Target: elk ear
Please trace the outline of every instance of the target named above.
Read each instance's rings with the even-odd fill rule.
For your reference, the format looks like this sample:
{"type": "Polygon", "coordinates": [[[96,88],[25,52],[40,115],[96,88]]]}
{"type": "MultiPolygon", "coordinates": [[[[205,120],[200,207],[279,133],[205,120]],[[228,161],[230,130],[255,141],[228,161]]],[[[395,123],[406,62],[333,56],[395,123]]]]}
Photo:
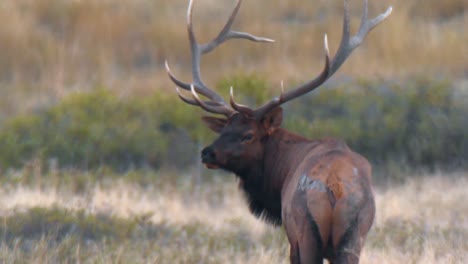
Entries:
{"type": "Polygon", "coordinates": [[[221,131],[225,126],[227,122],[227,120],[225,119],[208,116],[203,116],[202,119],[203,122],[212,130],[217,133],[220,133],[221,131]]]}
{"type": "Polygon", "coordinates": [[[268,134],[272,134],[275,130],[281,126],[283,115],[283,109],[280,107],[276,107],[267,113],[262,117],[261,122],[263,125],[267,130],[268,134]]]}

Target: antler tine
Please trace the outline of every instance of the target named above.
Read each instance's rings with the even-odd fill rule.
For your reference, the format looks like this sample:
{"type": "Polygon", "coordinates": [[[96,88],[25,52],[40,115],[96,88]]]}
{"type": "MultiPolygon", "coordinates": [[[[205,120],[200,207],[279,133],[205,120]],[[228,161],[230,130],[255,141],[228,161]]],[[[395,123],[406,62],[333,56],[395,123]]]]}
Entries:
{"type": "MultiPolygon", "coordinates": [[[[201,106],[200,105],[196,100],[192,99],[190,99],[184,96],[178,87],[176,87],[176,91],[180,99],[188,104],[197,106],[201,106]]],[[[216,102],[212,101],[202,101],[204,105],[205,104],[210,106],[217,107],[222,106],[222,105],[216,102]]],[[[191,92],[191,89],[190,90],[191,92]]]]}
{"type": "Polygon", "coordinates": [[[190,84],[183,82],[176,78],[172,72],[170,68],[167,60],[166,59],[165,64],[166,71],[169,77],[173,82],[175,84],[179,87],[184,89],[190,91],[190,84]]]}
{"type": "Polygon", "coordinates": [[[242,1],[238,0],[235,7],[232,12],[223,28],[217,36],[211,41],[205,44],[200,45],[197,41],[193,30],[192,21],[193,0],[191,0],[189,4],[187,19],[188,31],[192,54],[192,70],[194,82],[198,91],[209,98],[221,103],[225,103],[221,96],[220,96],[207,87],[202,81],[200,71],[200,59],[202,54],[205,54],[210,52],[227,40],[237,38],[247,39],[256,42],[273,42],[275,41],[267,38],[259,37],[243,32],[232,31],[231,27],[240,7],[242,1]]]}
{"type": "Polygon", "coordinates": [[[187,27],[192,57],[192,75],[193,81],[197,91],[212,100],[224,104],[226,104],[223,98],[215,92],[207,87],[203,82],[201,78],[200,69],[200,59],[202,52],[200,46],[197,42],[193,29],[192,17],[193,11],[193,0],[190,0],[187,13],[187,27]]]}
{"type": "Polygon", "coordinates": [[[178,87],[176,87],[176,91],[180,99],[186,103],[192,105],[199,106],[199,104],[194,100],[188,98],[183,95],[178,87]]]}
{"type": "Polygon", "coordinates": [[[363,41],[369,32],[376,26],[387,18],[391,13],[393,7],[389,7],[386,12],[379,15],[375,18],[370,20],[368,18],[368,1],[364,0],[364,9],[359,30],[354,36],[350,37],[350,31],[349,27],[350,21],[347,0],[344,0],[344,7],[343,30],[340,45],[335,55],[332,60],[330,60],[327,36],[326,34],[324,38],[325,60],[325,66],[320,75],[317,77],[283,94],[279,98],[275,98],[264,105],[258,108],[254,111],[257,118],[261,118],[266,113],[272,109],[284,103],[307,93],[317,88],[321,85],[335,73],[350,55],[354,49],[358,47],[363,41]]]}
{"type": "Polygon", "coordinates": [[[246,39],[255,42],[264,42],[271,43],[275,41],[268,38],[260,37],[244,32],[232,31],[231,28],[240,7],[242,0],[238,0],[235,7],[226,23],[221,31],[218,36],[208,43],[201,46],[202,54],[208,53],[214,49],[222,43],[227,40],[236,38],[241,39],[246,39]]]}
{"type": "Polygon", "coordinates": [[[244,115],[252,117],[254,116],[254,112],[250,107],[240,104],[236,103],[234,99],[233,87],[231,85],[230,92],[230,103],[232,108],[237,111],[244,114],[244,115]]]}
{"type": "Polygon", "coordinates": [[[330,67],[330,60],[328,44],[327,36],[325,33],[324,40],[325,60],[325,64],[321,74],[314,79],[307,82],[302,85],[295,88],[284,93],[284,87],[281,88],[281,93],[279,97],[273,99],[267,103],[260,107],[254,110],[254,114],[256,118],[261,118],[264,114],[268,112],[274,108],[284,103],[302,95],[314,89],[319,86],[328,79],[329,75],[330,67]]]}
{"type": "MultiPolygon", "coordinates": [[[[191,92],[194,100],[191,100],[186,98],[182,96],[181,99],[186,102],[193,105],[197,105],[199,106],[206,111],[211,113],[218,114],[223,114],[229,117],[235,113],[233,110],[228,108],[225,104],[221,104],[216,102],[206,102],[201,100],[196,91],[194,85],[191,85],[191,92]]],[[[179,96],[181,96],[180,93],[179,96]]]]}
{"type": "Polygon", "coordinates": [[[383,21],[390,15],[392,11],[391,5],[385,12],[370,20],[368,18],[368,0],[364,0],[363,14],[361,20],[360,26],[356,35],[350,37],[349,22],[349,16],[348,5],[347,0],[344,0],[344,10],[343,31],[343,35],[340,44],[339,48],[331,63],[330,75],[334,74],[340,67],[344,62],[350,55],[354,49],[358,47],[364,40],[368,33],[375,27],[383,21]]]}
{"type": "MultiPolygon", "coordinates": [[[[181,81],[174,76],[168,64],[167,60],[166,59],[165,64],[166,70],[169,76],[169,77],[178,87],[176,87],[176,91],[180,99],[185,102],[192,105],[199,106],[201,105],[196,101],[188,98],[183,95],[180,90],[179,87],[184,89],[189,91],[193,90],[192,89],[193,84],[189,84],[182,81],[181,81]]],[[[206,105],[217,107],[219,107],[223,105],[224,104],[214,101],[201,101],[206,105]]]]}
{"type": "MultiPolygon", "coordinates": [[[[186,83],[176,78],[170,69],[167,60],[165,64],[169,78],[179,87],[192,92],[193,100],[185,97],[177,90],[179,97],[186,103],[199,106],[205,110],[213,113],[224,114],[228,116],[232,115],[236,111],[229,109],[228,105],[220,95],[205,85],[201,77],[200,66],[201,55],[208,53],[227,40],[235,38],[239,38],[246,39],[257,42],[273,42],[273,40],[267,38],[259,37],[243,32],[232,31],[231,27],[240,7],[241,0],[238,0],[235,7],[221,31],[212,41],[202,45],[197,42],[193,27],[192,19],[193,13],[193,0],[190,0],[189,3],[187,13],[187,28],[189,40],[192,59],[192,76],[193,82],[192,84],[186,83]],[[199,93],[210,99],[212,101],[202,101],[197,94],[199,93]]],[[[248,108],[246,106],[238,107],[238,109],[248,108]]]]}
{"type": "Polygon", "coordinates": [[[188,31],[192,54],[192,71],[194,82],[198,91],[211,99],[221,103],[225,103],[222,97],[207,87],[202,81],[200,71],[200,59],[202,54],[205,54],[213,50],[228,39],[237,38],[243,38],[258,42],[273,42],[273,40],[252,35],[247,33],[234,31],[230,30],[232,25],[240,7],[241,0],[238,0],[235,7],[228,20],[221,31],[215,39],[203,45],[198,44],[193,30],[192,21],[193,0],[190,0],[187,17],[188,31]]]}

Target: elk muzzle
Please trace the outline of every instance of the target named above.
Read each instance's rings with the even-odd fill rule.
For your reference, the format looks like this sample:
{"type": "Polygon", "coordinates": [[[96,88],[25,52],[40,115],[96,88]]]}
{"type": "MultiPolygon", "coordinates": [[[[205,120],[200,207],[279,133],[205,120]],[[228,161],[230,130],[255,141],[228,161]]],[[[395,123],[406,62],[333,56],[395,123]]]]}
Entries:
{"type": "Polygon", "coordinates": [[[204,148],[201,153],[202,162],[204,163],[207,168],[211,169],[215,169],[219,168],[219,165],[217,165],[216,154],[212,147],[209,146],[209,147],[204,148]]]}

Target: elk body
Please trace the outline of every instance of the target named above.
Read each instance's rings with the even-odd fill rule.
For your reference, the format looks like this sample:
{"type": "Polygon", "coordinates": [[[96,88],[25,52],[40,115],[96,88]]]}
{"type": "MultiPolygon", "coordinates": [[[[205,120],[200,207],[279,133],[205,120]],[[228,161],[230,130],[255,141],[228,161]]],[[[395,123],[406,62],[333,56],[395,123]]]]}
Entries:
{"type": "Polygon", "coordinates": [[[324,39],[325,53],[325,65],[323,71],[315,78],[286,92],[282,92],[280,96],[255,109],[235,102],[232,89],[229,103],[202,82],[199,68],[201,55],[209,52],[228,39],[241,38],[257,42],[274,42],[269,39],[231,30],[232,24],[240,6],[239,0],[222,31],[211,42],[202,45],[197,43],[192,27],[192,14],[193,0],[189,4],[187,20],[192,59],[192,83],[187,83],[175,78],[166,61],[166,67],[169,77],[178,87],[191,92],[191,98],[184,96],[177,87],[178,96],[186,103],[200,107],[208,112],[223,115],[223,118],[208,116],[202,118],[208,127],[219,134],[218,138],[201,152],[202,161],[208,168],[215,169],[220,168],[234,173],[239,179],[239,187],[245,192],[250,210],[254,215],[263,217],[267,221],[276,225],[283,224],[290,244],[290,263],[322,263],[324,258],[333,263],[358,263],[360,252],[367,234],[372,225],[375,213],[375,206],[371,184],[371,166],[365,158],[354,152],[342,140],[330,138],[311,140],[281,128],[283,113],[282,104],[311,91],[318,87],[334,74],[352,52],[364,39],[368,32],[387,17],[391,12],[391,8],[373,19],[367,19],[367,1],[365,1],[363,15],[360,27],[356,35],[350,37],[347,1],[344,2],[343,36],[336,55],[330,59],[326,34],[324,39]],[[207,98],[202,100],[201,95],[207,98]]]}

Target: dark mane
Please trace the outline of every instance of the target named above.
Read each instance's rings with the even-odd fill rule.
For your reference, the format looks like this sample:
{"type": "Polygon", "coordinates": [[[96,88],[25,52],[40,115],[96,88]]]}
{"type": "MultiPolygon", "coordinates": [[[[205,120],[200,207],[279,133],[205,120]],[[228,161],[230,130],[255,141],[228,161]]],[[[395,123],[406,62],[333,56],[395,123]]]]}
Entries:
{"type": "Polygon", "coordinates": [[[270,193],[266,194],[264,190],[264,186],[260,184],[256,184],[251,181],[245,181],[238,175],[239,179],[240,177],[239,188],[243,190],[244,196],[249,207],[250,212],[256,217],[268,223],[273,225],[278,226],[282,224],[281,211],[281,198],[279,194],[270,193]],[[266,199],[264,198],[269,197],[266,199]]]}

